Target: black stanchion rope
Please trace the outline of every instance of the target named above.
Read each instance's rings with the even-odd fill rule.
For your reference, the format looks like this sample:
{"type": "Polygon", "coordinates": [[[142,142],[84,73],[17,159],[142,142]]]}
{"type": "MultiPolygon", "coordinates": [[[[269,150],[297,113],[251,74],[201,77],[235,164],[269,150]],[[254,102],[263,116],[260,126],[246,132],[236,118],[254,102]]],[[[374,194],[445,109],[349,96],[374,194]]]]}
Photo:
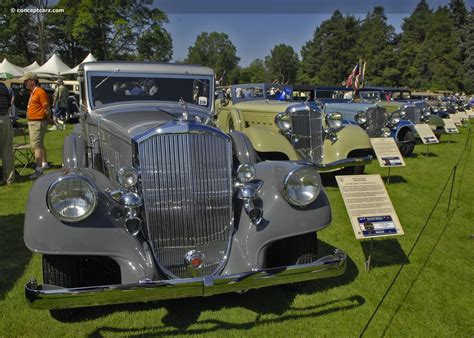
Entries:
{"type": "MultiPolygon", "coordinates": [[[[465,172],[471,150],[471,131],[469,127],[467,138],[462,152],[452,169],[433,207],[426,220],[409,251],[406,258],[409,258],[413,252],[426,229],[443,195],[447,188],[450,181],[452,182],[448,206],[448,212],[449,214],[449,209],[456,172],[458,167],[467,151],[466,160],[462,169],[461,176],[461,182],[465,172]]],[[[446,222],[432,249],[431,250],[404,296],[402,301],[406,299],[428,262],[444,234],[451,219],[455,211],[459,206],[460,190],[461,192],[462,183],[461,183],[457,194],[456,205],[446,222]]],[[[398,279],[406,264],[404,262],[400,267],[378,304],[376,308],[367,322],[359,336],[362,337],[366,332],[371,323],[380,309],[385,299],[398,279]]],[[[397,313],[398,313],[403,303],[401,301],[384,329],[382,336],[384,336],[397,313]]]]}

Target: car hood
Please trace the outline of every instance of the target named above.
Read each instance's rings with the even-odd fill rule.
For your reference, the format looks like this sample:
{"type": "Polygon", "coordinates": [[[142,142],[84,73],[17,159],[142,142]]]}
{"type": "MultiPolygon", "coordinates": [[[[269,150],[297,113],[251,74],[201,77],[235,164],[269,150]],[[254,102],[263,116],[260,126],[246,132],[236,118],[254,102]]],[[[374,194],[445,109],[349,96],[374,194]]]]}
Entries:
{"type": "MultiPolygon", "coordinates": [[[[113,105],[101,108],[95,111],[100,117],[98,123],[99,130],[111,133],[122,139],[130,140],[134,137],[141,134],[150,129],[158,127],[167,122],[183,118],[184,108],[181,104],[175,102],[145,103],[138,104],[135,102],[130,104],[113,105]]],[[[210,111],[194,105],[187,105],[188,117],[200,121],[205,121],[210,118],[210,111]]]]}
{"type": "Polygon", "coordinates": [[[273,100],[250,100],[248,101],[239,102],[234,105],[234,108],[242,110],[248,110],[258,112],[269,112],[273,113],[278,112],[284,112],[288,107],[297,106],[301,106],[305,104],[298,102],[293,102],[289,101],[289,102],[273,100]]]}

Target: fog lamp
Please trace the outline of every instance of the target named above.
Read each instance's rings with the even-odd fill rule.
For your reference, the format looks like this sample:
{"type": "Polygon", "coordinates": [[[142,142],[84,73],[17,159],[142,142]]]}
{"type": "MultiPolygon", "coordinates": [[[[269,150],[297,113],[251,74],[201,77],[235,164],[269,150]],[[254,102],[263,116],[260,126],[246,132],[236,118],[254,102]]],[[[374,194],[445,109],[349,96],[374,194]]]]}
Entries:
{"type": "Polygon", "coordinates": [[[125,188],[129,188],[133,186],[137,183],[138,179],[138,172],[135,168],[131,167],[124,167],[120,169],[119,170],[117,174],[117,180],[120,185],[125,188]]]}

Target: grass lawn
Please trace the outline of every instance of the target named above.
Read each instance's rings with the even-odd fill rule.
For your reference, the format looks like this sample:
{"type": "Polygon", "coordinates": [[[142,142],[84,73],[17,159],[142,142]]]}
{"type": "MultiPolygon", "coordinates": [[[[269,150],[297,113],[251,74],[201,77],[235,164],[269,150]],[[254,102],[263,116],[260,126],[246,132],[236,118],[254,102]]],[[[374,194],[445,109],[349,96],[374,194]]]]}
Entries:
{"type": "MultiPolygon", "coordinates": [[[[447,188],[416,246],[411,250],[456,162],[463,150],[467,137],[472,138],[467,128],[461,128],[461,135],[444,136],[441,144],[430,146],[428,156],[424,157],[425,145],[416,146],[414,156],[406,158],[407,167],[391,169],[392,178],[388,190],[406,235],[375,241],[372,260],[373,270],[367,273],[364,269],[365,253],[368,249],[368,242],[360,242],[355,239],[342,199],[334,179],[326,177],[326,189],[330,197],[333,213],[332,225],[318,234],[324,251],[338,246],[349,255],[347,273],[343,277],[319,281],[301,294],[279,287],[250,291],[244,294],[221,295],[203,299],[193,299],[104,307],[99,311],[93,311],[79,321],[65,324],[53,320],[47,311],[32,310],[27,306],[23,292],[24,284],[34,275],[41,281],[40,255],[30,253],[24,245],[22,235],[26,201],[32,182],[24,180],[9,186],[0,186],[0,336],[36,336],[47,337],[70,336],[154,336],[161,335],[264,336],[308,336],[355,337],[364,332],[364,336],[415,337],[438,336],[470,337],[474,335],[474,303],[472,285],[474,278],[474,226],[474,174],[473,152],[466,152],[458,167],[452,192],[451,213],[447,214],[448,200],[451,189],[447,188]]],[[[69,125],[67,132],[48,132],[46,142],[49,162],[60,168],[62,139],[71,129],[69,125]]],[[[387,175],[387,169],[381,169],[375,161],[365,172],[387,175]]],[[[28,168],[22,175],[32,173],[28,168]]],[[[474,132],[474,120],[470,125],[474,132]]]]}

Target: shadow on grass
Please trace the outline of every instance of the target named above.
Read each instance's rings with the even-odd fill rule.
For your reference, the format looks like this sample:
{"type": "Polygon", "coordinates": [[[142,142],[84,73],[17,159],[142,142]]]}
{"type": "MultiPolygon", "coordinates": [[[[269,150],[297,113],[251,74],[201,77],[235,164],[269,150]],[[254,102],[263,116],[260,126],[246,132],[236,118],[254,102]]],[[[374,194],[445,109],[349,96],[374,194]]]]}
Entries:
{"type": "MultiPolygon", "coordinates": [[[[404,252],[397,239],[384,239],[374,240],[373,243],[370,268],[405,264],[409,264],[409,260],[404,252]]],[[[364,254],[366,261],[370,252],[370,241],[362,241],[361,246],[364,254]]]]}
{"type": "MultiPolygon", "coordinates": [[[[409,182],[402,176],[398,175],[390,175],[389,180],[389,184],[405,184],[409,182]]],[[[384,183],[387,183],[388,177],[389,176],[382,176],[382,179],[384,183]]]]}
{"type": "MultiPolygon", "coordinates": [[[[181,334],[203,334],[210,333],[217,330],[241,330],[245,331],[258,326],[269,325],[297,319],[312,318],[329,314],[340,311],[345,311],[359,307],[365,303],[365,299],[360,294],[307,307],[288,307],[287,312],[281,316],[277,318],[262,319],[262,313],[258,313],[256,319],[242,323],[228,322],[216,319],[209,319],[192,323],[204,326],[201,328],[186,329],[183,325],[183,316],[187,313],[180,313],[175,315],[180,318],[180,326],[168,327],[169,324],[164,321],[163,326],[152,326],[132,329],[128,328],[121,328],[106,326],[98,328],[89,335],[89,337],[101,337],[105,335],[116,334],[124,334],[129,337],[144,337],[167,336],[181,334]]],[[[196,304],[189,304],[190,307],[196,304]]]]}
{"type": "Polygon", "coordinates": [[[22,276],[27,265],[31,258],[32,254],[26,247],[23,240],[23,228],[24,214],[15,214],[17,215],[0,216],[0,277],[0,300],[4,299],[6,294],[14,285],[18,279],[22,276]]]}
{"type": "Polygon", "coordinates": [[[440,156],[435,153],[430,152],[426,153],[425,151],[421,151],[418,153],[413,153],[411,157],[416,158],[433,157],[438,157],[440,156]]]}
{"type": "MultiPolygon", "coordinates": [[[[313,294],[351,283],[358,276],[358,270],[354,262],[348,257],[346,272],[343,276],[318,280],[307,283],[301,293],[287,288],[278,286],[252,290],[242,294],[236,293],[231,293],[202,298],[193,298],[169,300],[157,302],[115,305],[88,308],[73,321],[78,322],[99,318],[115,312],[123,311],[128,312],[138,312],[151,310],[164,307],[168,313],[161,319],[162,325],[132,329],[125,328],[103,327],[97,329],[89,336],[96,337],[106,333],[120,333],[128,335],[163,335],[183,333],[192,334],[201,334],[223,329],[240,329],[245,330],[255,326],[299,318],[322,316],[331,313],[354,308],[362,305],[366,300],[358,295],[304,308],[296,308],[292,306],[295,297],[299,294],[313,294]],[[243,308],[257,313],[259,318],[267,314],[275,314],[281,317],[277,319],[237,323],[215,320],[199,321],[202,312],[217,311],[228,308],[243,308]],[[188,330],[189,327],[198,324],[206,328],[188,330]],[[209,324],[213,324],[213,328],[208,328],[209,324]],[[176,329],[170,331],[171,327],[176,329]]],[[[333,253],[335,248],[325,243],[320,241],[319,251],[321,256],[333,253]]]]}

